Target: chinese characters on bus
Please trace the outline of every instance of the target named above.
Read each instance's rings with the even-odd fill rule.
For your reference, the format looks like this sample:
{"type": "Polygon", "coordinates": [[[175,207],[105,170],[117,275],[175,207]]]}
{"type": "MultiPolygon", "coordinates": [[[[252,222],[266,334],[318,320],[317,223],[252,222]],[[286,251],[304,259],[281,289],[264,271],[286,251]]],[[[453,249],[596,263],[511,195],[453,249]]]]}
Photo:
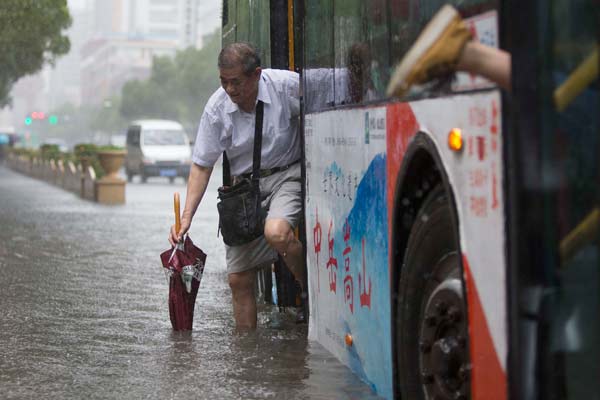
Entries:
{"type": "Polygon", "coordinates": [[[473,216],[483,218],[487,217],[489,212],[498,208],[499,204],[498,193],[499,180],[496,162],[498,155],[499,112],[497,103],[494,99],[489,106],[470,106],[468,118],[469,128],[480,133],[468,136],[467,141],[467,156],[472,160],[467,171],[467,183],[469,190],[469,211],[473,216]]]}
{"type": "Polygon", "coordinates": [[[362,277],[359,272],[359,280],[360,302],[362,308],[364,306],[370,308],[371,302],[371,280],[372,279],[368,278],[368,292],[366,288],[367,281],[365,256],[365,240],[366,239],[362,238],[362,277]]]}
{"type": "Polygon", "coordinates": [[[338,267],[337,260],[334,256],[334,239],[331,234],[332,234],[333,224],[333,220],[330,220],[329,228],[328,233],[328,245],[329,257],[327,262],[326,267],[329,272],[329,285],[330,291],[335,293],[336,291],[337,275],[337,271],[338,267]]]}
{"type": "Polygon", "coordinates": [[[320,276],[318,268],[319,268],[319,254],[321,250],[322,230],[318,217],[318,207],[316,210],[316,221],[315,225],[313,229],[313,236],[314,250],[316,257],[316,266],[317,284],[318,290],[320,293],[320,276]]]}
{"type": "Polygon", "coordinates": [[[348,223],[347,218],[343,228],[343,236],[345,247],[343,251],[344,263],[344,298],[345,302],[348,306],[351,313],[355,312],[354,311],[354,306],[353,297],[354,288],[352,275],[350,271],[350,254],[352,250],[351,246],[349,245],[350,237],[350,226],[348,223]]]}
{"type": "Polygon", "coordinates": [[[345,172],[340,169],[334,164],[334,165],[325,169],[324,175],[322,181],[322,189],[323,193],[328,193],[338,197],[352,201],[358,185],[358,174],[355,172],[345,172]]]}
{"type": "MultiPolygon", "coordinates": [[[[352,266],[358,260],[353,255],[351,244],[351,227],[346,217],[342,230],[343,247],[342,254],[344,268],[342,272],[344,289],[342,294],[344,302],[351,314],[354,314],[355,309],[354,294],[354,286],[355,278],[352,266]]],[[[338,260],[335,256],[334,220],[330,218],[327,236],[328,256],[325,266],[328,273],[329,285],[329,292],[337,294],[337,286],[338,260]]],[[[371,279],[368,275],[368,267],[366,262],[365,247],[365,238],[361,238],[362,247],[361,262],[362,272],[358,272],[359,294],[359,303],[361,307],[371,308],[371,302],[372,286],[371,279]]],[[[322,230],[318,214],[318,209],[316,209],[315,218],[315,222],[313,226],[313,248],[315,253],[316,261],[317,286],[320,293],[319,262],[319,253],[321,252],[322,230]]]]}

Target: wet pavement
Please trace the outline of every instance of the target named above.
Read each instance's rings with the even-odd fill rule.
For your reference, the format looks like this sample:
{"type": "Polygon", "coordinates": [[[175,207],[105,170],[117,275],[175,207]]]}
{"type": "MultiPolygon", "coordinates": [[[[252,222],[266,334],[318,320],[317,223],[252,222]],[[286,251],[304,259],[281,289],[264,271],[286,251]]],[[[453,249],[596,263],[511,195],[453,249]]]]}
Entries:
{"type": "Polygon", "coordinates": [[[0,166],[0,397],[7,399],[51,398],[72,399],[376,399],[371,390],[318,344],[307,340],[307,326],[294,324],[292,314],[280,313],[271,305],[260,305],[259,327],[255,333],[237,334],[234,330],[230,294],[226,279],[223,244],[217,236],[216,193],[220,172],[216,170],[190,231],[191,237],[208,255],[204,277],[198,294],[193,332],[173,333],[169,321],[167,303],[168,288],[158,255],[168,248],[167,235],[173,219],[173,192],[179,191],[184,202],[185,184],[180,180],[173,183],[157,178],[144,185],[135,181],[127,186],[125,206],[105,206],[83,200],[71,193],[0,166]]]}

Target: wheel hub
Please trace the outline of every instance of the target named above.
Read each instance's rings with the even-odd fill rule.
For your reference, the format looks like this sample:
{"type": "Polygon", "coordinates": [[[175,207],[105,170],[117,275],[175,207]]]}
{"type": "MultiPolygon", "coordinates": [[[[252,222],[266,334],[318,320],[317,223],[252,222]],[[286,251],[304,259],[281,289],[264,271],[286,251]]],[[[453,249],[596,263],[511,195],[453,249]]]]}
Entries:
{"type": "Polygon", "coordinates": [[[423,320],[420,331],[420,364],[423,389],[427,399],[442,400],[451,400],[468,399],[470,395],[469,385],[470,369],[467,339],[467,318],[461,282],[459,278],[449,275],[440,281],[431,280],[436,284],[427,299],[423,320]]]}

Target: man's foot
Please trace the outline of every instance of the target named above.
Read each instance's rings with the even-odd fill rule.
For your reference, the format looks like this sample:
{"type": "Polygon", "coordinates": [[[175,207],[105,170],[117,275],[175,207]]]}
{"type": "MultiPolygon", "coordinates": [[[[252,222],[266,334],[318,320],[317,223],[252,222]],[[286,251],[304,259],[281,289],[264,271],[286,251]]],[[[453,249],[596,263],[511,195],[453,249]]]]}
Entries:
{"type": "Polygon", "coordinates": [[[297,307],[296,316],[296,323],[299,324],[303,324],[308,322],[308,318],[307,297],[307,293],[303,292],[301,295],[301,302],[300,306],[297,307]]]}
{"type": "Polygon", "coordinates": [[[302,288],[298,281],[295,281],[296,297],[296,323],[299,324],[307,323],[308,317],[308,295],[302,288]]]}
{"type": "Polygon", "coordinates": [[[436,14],[421,33],[411,48],[406,54],[400,63],[395,69],[387,89],[387,95],[400,97],[407,92],[412,85],[426,82],[437,76],[446,74],[454,70],[465,44],[472,38],[471,34],[463,22],[457,10],[449,5],[444,5],[436,14]]]}

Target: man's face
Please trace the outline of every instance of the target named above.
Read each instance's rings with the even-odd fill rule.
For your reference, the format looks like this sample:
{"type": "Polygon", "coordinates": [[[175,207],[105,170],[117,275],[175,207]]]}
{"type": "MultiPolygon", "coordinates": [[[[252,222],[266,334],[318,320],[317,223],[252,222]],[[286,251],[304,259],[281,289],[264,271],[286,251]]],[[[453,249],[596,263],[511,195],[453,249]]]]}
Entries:
{"type": "Polygon", "coordinates": [[[221,85],[232,101],[240,106],[253,107],[255,102],[258,90],[258,80],[262,69],[258,68],[249,75],[244,73],[242,65],[239,65],[232,68],[219,68],[221,85]]]}

